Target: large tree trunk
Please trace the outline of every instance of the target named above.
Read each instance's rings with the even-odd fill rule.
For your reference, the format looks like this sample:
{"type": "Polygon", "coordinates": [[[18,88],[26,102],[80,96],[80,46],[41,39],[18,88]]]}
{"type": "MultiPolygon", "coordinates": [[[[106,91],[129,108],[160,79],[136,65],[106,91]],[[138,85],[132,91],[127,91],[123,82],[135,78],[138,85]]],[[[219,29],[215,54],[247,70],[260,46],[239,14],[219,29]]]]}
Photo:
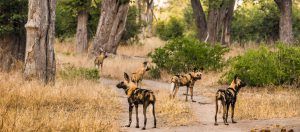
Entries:
{"type": "Polygon", "coordinates": [[[212,44],[215,44],[218,40],[219,23],[220,20],[219,19],[220,13],[218,8],[213,8],[209,7],[208,18],[208,26],[207,24],[208,30],[208,42],[212,44]]]}
{"type": "Polygon", "coordinates": [[[284,42],[285,43],[292,43],[294,38],[293,39],[292,24],[292,0],[274,0],[276,3],[280,11],[281,17],[280,15],[279,30],[279,35],[280,41],[284,42]]]}
{"type": "Polygon", "coordinates": [[[77,53],[83,53],[87,52],[88,48],[88,35],[87,26],[88,18],[88,14],[86,10],[83,10],[78,12],[77,21],[78,19],[77,23],[76,40],[76,47],[77,53]]]}
{"type": "Polygon", "coordinates": [[[205,13],[204,14],[203,8],[200,1],[198,0],[191,0],[191,4],[193,9],[193,15],[194,13],[197,29],[197,36],[200,41],[205,41],[205,38],[206,40],[208,34],[207,33],[207,25],[205,13]]]}
{"type": "Polygon", "coordinates": [[[53,47],[55,39],[55,18],[56,0],[29,0],[28,20],[25,26],[27,33],[25,61],[24,78],[27,80],[38,79],[46,84],[50,83],[54,83],[55,79],[55,74],[56,70],[55,59],[54,49],[53,47]]]}
{"type": "Polygon", "coordinates": [[[225,9],[224,14],[224,19],[222,29],[222,36],[221,40],[222,44],[227,45],[229,45],[231,41],[231,24],[233,16],[234,8],[235,4],[235,0],[229,0],[225,9]]]}
{"type": "Polygon", "coordinates": [[[208,26],[207,24],[208,30],[208,42],[214,44],[218,42],[220,42],[223,44],[229,44],[230,42],[230,35],[231,23],[233,15],[234,6],[235,4],[235,0],[223,0],[221,3],[217,4],[214,3],[214,1],[209,1],[208,21],[208,26]]]}
{"type": "Polygon", "coordinates": [[[101,15],[98,25],[96,34],[94,39],[93,46],[93,50],[92,55],[96,56],[103,50],[110,53],[116,53],[117,48],[120,40],[124,31],[127,19],[127,16],[129,8],[129,1],[125,3],[119,3],[119,0],[105,0],[102,2],[101,15]]]}
{"type": "Polygon", "coordinates": [[[151,34],[152,32],[153,17],[154,16],[153,12],[154,4],[153,0],[147,0],[146,3],[147,3],[146,16],[146,21],[147,25],[146,27],[147,31],[147,35],[151,34]]]}
{"type": "Polygon", "coordinates": [[[0,39],[0,71],[4,71],[8,72],[16,68],[21,68],[18,62],[20,62],[24,61],[25,53],[25,49],[26,45],[25,40],[25,32],[23,31],[19,31],[23,33],[21,33],[18,35],[12,35],[2,36],[0,39]]]}

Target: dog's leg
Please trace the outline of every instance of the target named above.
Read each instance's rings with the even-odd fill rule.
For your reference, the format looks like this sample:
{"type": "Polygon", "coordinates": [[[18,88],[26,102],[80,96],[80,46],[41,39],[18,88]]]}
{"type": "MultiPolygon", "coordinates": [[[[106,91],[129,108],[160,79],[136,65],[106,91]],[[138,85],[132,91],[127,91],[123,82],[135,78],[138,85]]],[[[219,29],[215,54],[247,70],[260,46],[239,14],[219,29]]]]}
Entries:
{"type": "Polygon", "coordinates": [[[189,86],[187,86],[186,95],[186,101],[188,101],[188,94],[189,86]]]}
{"type": "Polygon", "coordinates": [[[225,101],[222,100],[223,112],[223,121],[225,125],[229,125],[228,124],[226,121],[226,115],[227,111],[226,110],[227,106],[225,102],[225,101]]]}
{"type": "Polygon", "coordinates": [[[190,86],[190,90],[191,98],[192,102],[196,102],[197,101],[193,100],[193,85],[190,86]]]}
{"type": "Polygon", "coordinates": [[[228,118],[229,106],[231,104],[227,103],[229,104],[226,104],[226,118],[225,116],[226,125],[228,125],[228,118]]]}
{"type": "Polygon", "coordinates": [[[218,106],[218,96],[216,94],[216,101],[215,99],[216,104],[216,108],[215,117],[215,124],[213,125],[218,125],[217,120],[218,106]]]}
{"type": "Polygon", "coordinates": [[[145,101],[143,107],[144,123],[144,127],[141,129],[144,130],[146,129],[147,120],[146,111],[149,104],[149,102],[147,101],[145,101]]]}
{"type": "Polygon", "coordinates": [[[138,110],[138,105],[139,104],[135,105],[136,113],[136,128],[139,128],[139,123],[138,110]]]}
{"type": "Polygon", "coordinates": [[[154,120],[154,127],[152,128],[156,128],[156,121],[155,108],[155,103],[152,103],[153,111],[152,109],[154,120]]]}
{"type": "Polygon", "coordinates": [[[178,87],[176,84],[174,94],[173,93],[173,98],[175,98],[175,96],[177,93],[179,89],[179,85],[178,87]]]}
{"type": "Polygon", "coordinates": [[[236,123],[238,122],[234,121],[234,115],[235,103],[233,103],[231,104],[231,108],[232,114],[231,115],[232,123],[236,123]]]}
{"type": "Polygon", "coordinates": [[[125,126],[127,127],[130,127],[132,120],[132,113],[133,105],[131,104],[129,104],[129,124],[125,126]]]}

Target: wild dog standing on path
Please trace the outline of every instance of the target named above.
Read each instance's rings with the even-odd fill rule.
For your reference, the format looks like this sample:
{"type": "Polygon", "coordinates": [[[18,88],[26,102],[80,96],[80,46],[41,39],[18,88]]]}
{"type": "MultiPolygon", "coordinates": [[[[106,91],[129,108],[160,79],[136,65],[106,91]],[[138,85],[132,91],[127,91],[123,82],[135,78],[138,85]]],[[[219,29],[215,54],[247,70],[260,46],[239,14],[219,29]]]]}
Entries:
{"type": "Polygon", "coordinates": [[[99,71],[100,73],[100,67],[101,69],[102,70],[104,59],[108,57],[108,56],[107,52],[103,51],[95,58],[94,62],[95,66],[99,71]]]}
{"type": "Polygon", "coordinates": [[[143,62],[143,66],[135,71],[135,72],[132,73],[132,77],[131,80],[135,83],[136,83],[137,86],[139,86],[139,82],[140,84],[143,79],[143,77],[147,70],[148,72],[150,69],[149,63],[146,61],[147,62],[143,62]]]}
{"type": "Polygon", "coordinates": [[[130,127],[132,120],[132,114],[133,106],[135,106],[136,112],[136,128],[139,128],[138,108],[138,105],[141,104],[143,105],[144,124],[144,127],[141,129],[145,130],[146,128],[147,119],[146,114],[147,106],[148,108],[149,104],[153,104],[152,105],[153,110],[152,110],[154,118],[154,128],[156,128],[156,123],[155,108],[155,104],[156,100],[155,96],[151,90],[137,88],[137,87],[130,79],[127,73],[124,73],[124,77],[125,81],[123,81],[117,84],[115,87],[124,89],[125,93],[128,97],[129,109],[129,124],[125,126],[128,127],[130,127]]]}
{"type": "Polygon", "coordinates": [[[224,90],[225,89],[219,89],[216,94],[216,106],[215,121],[215,125],[218,125],[217,121],[218,103],[219,99],[221,101],[223,108],[223,120],[225,125],[228,125],[227,119],[228,117],[229,106],[231,106],[231,110],[232,114],[231,115],[232,123],[236,123],[236,121],[234,121],[234,113],[235,105],[237,97],[239,90],[243,87],[247,85],[237,77],[239,76],[235,75],[234,79],[231,84],[228,88],[224,90]]]}
{"type": "Polygon", "coordinates": [[[195,68],[193,72],[190,72],[186,74],[180,75],[176,75],[172,77],[171,82],[171,97],[174,98],[178,91],[180,86],[185,86],[187,87],[186,98],[186,102],[188,97],[188,89],[190,89],[191,98],[192,102],[197,102],[193,100],[193,88],[196,81],[201,79],[202,75],[203,68],[201,68],[200,71],[197,71],[195,68]]]}

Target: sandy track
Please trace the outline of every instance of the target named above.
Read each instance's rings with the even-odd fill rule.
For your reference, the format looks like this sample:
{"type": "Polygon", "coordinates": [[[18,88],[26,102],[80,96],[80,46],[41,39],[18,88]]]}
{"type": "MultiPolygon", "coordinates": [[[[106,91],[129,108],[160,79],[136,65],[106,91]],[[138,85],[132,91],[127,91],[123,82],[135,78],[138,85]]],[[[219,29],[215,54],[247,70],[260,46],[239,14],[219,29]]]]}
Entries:
{"type": "MultiPolygon", "coordinates": [[[[300,117],[279,119],[259,120],[237,120],[238,123],[234,124],[230,123],[228,126],[223,124],[221,116],[219,113],[218,121],[219,125],[214,127],[214,121],[215,105],[213,100],[207,97],[199,95],[197,95],[194,97],[197,102],[193,103],[194,102],[186,102],[188,103],[192,103],[192,107],[193,111],[195,111],[198,124],[197,122],[195,125],[188,126],[172,127],[164,127],[152,128],[153,122],[152,114],[149,111],[147,114],[148,119],[147,128],[148,129],[144,131],[163,132],[200,132],[198,131],[205,132],[235,132],[255,130],[270,129],[271,131],[280,132],[283,127],[285,127],[287,131],[292,129],[296,132],[300,132],[300,117]]],[[[125,125],[128,123],[128,105],[126,97],[124,91],[116,88],[117,80],[101,79],[101,83],[114,89],[120,93],[120,99],[124,105],[124,110],[120,119],[120,124],[125,125]]],[[[158,90],[162,88],[169,89],[170,88],[169,84],[161,82],[147,80],[143,80],[143,88],[155,90],[158,90]]],[[[143,126],[143,120],[142,109],[140,106],[139,108],[140,128],[135,128],[136,121],[135,118],[135,113],[133,110],[133,115],[132,119],[133,119],[132,125],[130,128],[122,127],[121,131],[127,132],[126,131],[130,132],[141,131],[141,127],[143,126]]],[[[178,95],[178,98],[182,98],[184,101],[185,97],[181,94],[187,89],[181,88],[178,95]]],[[[231,120],[229,117],[229,123],[231,120]]],[[[159,117],[158,120],[158,125],[159,123],[159,117]]],[[[148,111],[150,107],[149,106],[148,111]]]]}

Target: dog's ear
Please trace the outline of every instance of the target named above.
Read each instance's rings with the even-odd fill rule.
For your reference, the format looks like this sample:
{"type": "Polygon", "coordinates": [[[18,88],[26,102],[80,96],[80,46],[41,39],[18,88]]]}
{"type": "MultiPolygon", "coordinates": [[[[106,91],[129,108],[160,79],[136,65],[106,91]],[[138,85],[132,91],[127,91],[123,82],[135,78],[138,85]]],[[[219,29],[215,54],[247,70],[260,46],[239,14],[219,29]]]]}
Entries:
{"type": "Polygon", "coordinates": [[[195,72],[198,70],[195,66],[193,70],[195,72]]]}
{"type": "Polygon", "coordinates": [[[205,69],[202,67],[199,69],[202,71],[205,69]]]}
{"type": "Polygon", "coordinates": [[[239,77],[237,76],[239,75],[235,74],[234,79],[235,80],[239,77]]]}
{"type": "Polygon", "coordinates": [[[142,65],[147,66],[148,62],[146,61],[142,63],[144,64],[142,65]]]}
{"type": "Polygon", "coordinates": [[[130,80],[129,76],[125,71],[124,73],[124,79],[129,82],[130,80]]]}
{"type": "Polygon", "coordinates": [[[238,76],[236,73],[234,77],[234,81],[236,84],[236,78],[237,80],[238,76]]]}

